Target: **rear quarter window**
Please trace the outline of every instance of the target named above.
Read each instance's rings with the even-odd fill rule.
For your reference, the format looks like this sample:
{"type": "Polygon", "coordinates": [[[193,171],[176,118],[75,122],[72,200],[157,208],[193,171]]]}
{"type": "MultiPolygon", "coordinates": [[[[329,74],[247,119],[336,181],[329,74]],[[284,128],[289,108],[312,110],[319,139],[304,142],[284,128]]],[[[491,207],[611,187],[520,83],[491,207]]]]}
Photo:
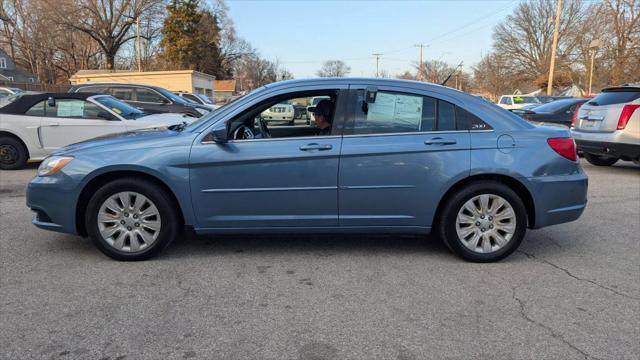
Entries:
{"type": "Polygon", "coordinates": [[[627,103],[640,98],[640,91],[613,91],[609,92],[605,92],[601,93],[591,100],[586,103],[589,105],[596,106],[600,106],[616,104],[627,103]]]}

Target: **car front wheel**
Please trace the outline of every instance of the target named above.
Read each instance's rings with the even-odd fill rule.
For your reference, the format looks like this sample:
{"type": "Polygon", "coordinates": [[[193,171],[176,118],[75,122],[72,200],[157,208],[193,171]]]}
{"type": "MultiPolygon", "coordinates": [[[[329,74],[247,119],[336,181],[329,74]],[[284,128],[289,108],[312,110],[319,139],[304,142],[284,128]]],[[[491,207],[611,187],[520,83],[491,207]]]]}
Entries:
{"type": "Polygon", "coordinates": [[[27,162],[29,157],[27,149],[20,141],[13,137],[2,136],[4,137],[0,137],[0,169],[5,170],[14,170],[23,168],[27,162]]]}
{"type": "Polygon", "coordinates": [[[588,153],[584,153],[584,158],[591,164],[597,166],[610,166],[616,163],[619,159],[615,157],[608,157],[600,156],[588,153]]]}
{"type": "Polygon", "coordinates": [[[527,221],[526,209],[520,197],[512,190],[502,183],[490,181],[484,181],[471,184],[459,190],[448,199],[438,222],[438,228],[439,234],[449,248],[455,253],[468,261],[479,262],[491,262],[501,260],[515,251],[523,239],[526,231],[527,221]]]}
{"type": "Polygon", "coordinates": [[[131,178],[126,178],[113,181],[100,188],[91,198],[85,217],[86,227],[90,236],[100,251],[117,260],[133,261],[149,259],[162,251],[177,235],[179,224],[179,218],[172,200],[165,191],[154,183],[146,180],[131,178]]]}

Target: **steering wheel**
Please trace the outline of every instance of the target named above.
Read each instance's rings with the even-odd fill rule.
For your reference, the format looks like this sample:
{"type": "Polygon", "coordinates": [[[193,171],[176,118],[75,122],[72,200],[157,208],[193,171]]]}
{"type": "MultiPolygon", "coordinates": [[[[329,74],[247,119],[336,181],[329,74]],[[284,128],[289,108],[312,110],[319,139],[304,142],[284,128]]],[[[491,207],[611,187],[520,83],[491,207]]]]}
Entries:
{"type": "Polygon", "coordinates": [[[238,127],[233,133],[233,140],[252,139],[256,137],[250,128],[243,124],[238,127]]]}
{"type": "Polygon", "coordinates": [[[257,121],[259,130],[262,136],[260,137],[265,138],[270,138],[271,136],[271,134],[268,128],[265,120],[260,116],[259,115],[257,121]]]}

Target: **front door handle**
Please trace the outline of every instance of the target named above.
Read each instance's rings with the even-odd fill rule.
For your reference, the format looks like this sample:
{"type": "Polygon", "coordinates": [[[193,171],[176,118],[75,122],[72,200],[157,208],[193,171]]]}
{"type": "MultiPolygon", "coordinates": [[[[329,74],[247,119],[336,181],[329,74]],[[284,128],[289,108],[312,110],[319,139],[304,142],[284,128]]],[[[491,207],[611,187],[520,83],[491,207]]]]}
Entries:
{"type": "Polygon", "coordinates": [[[452,145],[457,143],[458,142],[454,139],[445,139],[438,137],[430,139],[424,142],[425,145],[452,145]]]}
{"type": "Polygon", "coordinates": [[[59,126],[59,123],[57,122],[52,122],[47,124],[49,126],[59,126]]]}
{"type": "Polygon", "coordinates": [[[332,149],[332,145],[328,144],[324,144],[310,143],[311,144],[304,145],[299,148],[302,151],[318,150],[321,151],[330,150],[332,149]]]}

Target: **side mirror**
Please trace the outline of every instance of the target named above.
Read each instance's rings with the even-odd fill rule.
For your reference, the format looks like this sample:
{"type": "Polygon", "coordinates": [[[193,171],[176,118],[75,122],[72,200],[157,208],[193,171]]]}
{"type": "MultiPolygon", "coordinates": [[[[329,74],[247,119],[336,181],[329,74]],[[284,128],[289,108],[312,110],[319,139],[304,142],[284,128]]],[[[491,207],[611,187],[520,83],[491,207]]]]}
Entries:
{"type": "Polygon", "coordinates": [[[164,104],[170,104],[170,101],[168,99],[164,98],[162,98],[161,103],[164,104]]]}
{"type": "Polygon", "coordinates": [[[213,130],[211,133],[211,137],[214,142],[219,143],[227,143],[228,141],[228,131],[226,127],[227,126],[223,127],[224,128],[213,130]]]}
{"type": "Polygon", "coordinates": [[[48,97],[47,102],[47,106],[50,107],[55,107],[56,105],[56,103],[55,98],[52,97],[48,97]]]}
{"type": "Polygon", "coordinates": [[[377,88],[375,87],[370,87],[367,87],[365,91],[365,98],[364,102],[369,104],[371,103],[375,103],[377,94],[377,88]]]}

